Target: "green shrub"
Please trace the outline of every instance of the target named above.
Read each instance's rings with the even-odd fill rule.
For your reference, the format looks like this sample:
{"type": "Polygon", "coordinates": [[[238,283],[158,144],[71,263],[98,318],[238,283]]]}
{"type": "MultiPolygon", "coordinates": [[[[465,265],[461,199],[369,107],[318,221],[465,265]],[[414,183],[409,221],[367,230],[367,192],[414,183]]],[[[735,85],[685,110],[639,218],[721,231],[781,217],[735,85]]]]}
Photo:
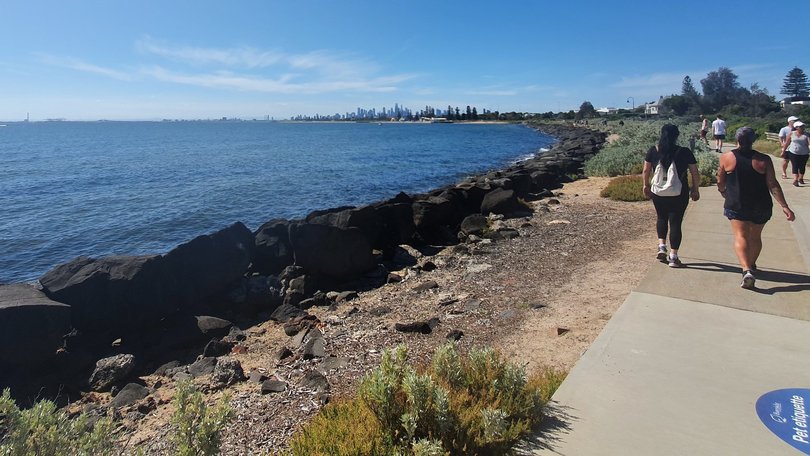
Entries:
{"type": "Polygon", "coordinates": [[[700,186],[707,186],[716,183],[716,174],[719,163],[719,154],[714,152],[703,151],[694,153],[696,158],[698,170],[701,177],[701,181],[700,186]]]}
{"type": "Polygon", "coordinates": [[[641,175],[633,175],[631,176],[620,176],[612,179],[604,189],[600,192],[600,196],[614,200],[623,201],[642,201],[647,199],[643,193],[643,181],[641,175]]]}
{"type": "Polygon", "coordinates": [[[171,420],[172,424],[175,428],[173,439],[176,449],[176,456],[205,456],[218,454],[221,442],[221,433],[232,417],[232,412],[228,404],[228,396],[223,396],[221,400],[216,406],[209,408],[205,403],[205,396],[196,389],[191,381],[183,381],[178,384],[174,400],[176,409],[171,420]]]}
{"type": "Polygon", "coordinates": [[[116,453],[113,438],[113,425],[111,420],[102,417],[93,424],[87,414],[81,414],[75,419],[70,418],[52,402],[47,400],[39,401],[30,409],[20,410],[11,396],[9,390],[5,389],[0,397],[0,454],[7,456],[20,456],[39,455],[43,456],[60,455],[82,456],[87,455],[111,455],[116,453]]]}
{"type": "Polygon", "coordinates": [[[290,453],[294,455],[321,456],[352,456],[356,455],[385,456],[395,453],[395,448],[391,441],[381,427],[381,423],[362,399],[356,398],[348,402],[338,402],[327,405],[318,415],[290,440],[290,453]]]}
{"type": "MultiPolygon", "coordinates": [[[[666,123],[673,123],[677,125],[681,133],[678,144],[684,147],[690,147],[690,137],[694,137],[699,128],[699,123],[680,120],[669,120],[640,123],[636,123],[623,127],[620,131],[620,138],[613,143],[604,147],[601,151],[586,162],[584,168],[587,176],[613,177],[640,173],[647,150],[656,144],[660,137],[661,127],[666,123]]],[[[694,140],[694,150],[696,154],[710,151],[707,146],[700,141],[694,140]]]]}
{"type": "Polygon", "coordinates": [[[291,440],[292,455],[324,454],[347,455],[405,454],[417,455],[508,454],[514,444],[540,420],[543,407],[564,378],[564,374],[551,370],[529,378],[523,369],[506,362],[490,349],[471,351],[468,357],[461,357],[454,344],[450,343],[437,350],[429,369],[421,374],[408,363],[407,352],[404,346],[385,352],[380,366],[363,380],[356,398],[348,402],[328,406],[291,440]]]}

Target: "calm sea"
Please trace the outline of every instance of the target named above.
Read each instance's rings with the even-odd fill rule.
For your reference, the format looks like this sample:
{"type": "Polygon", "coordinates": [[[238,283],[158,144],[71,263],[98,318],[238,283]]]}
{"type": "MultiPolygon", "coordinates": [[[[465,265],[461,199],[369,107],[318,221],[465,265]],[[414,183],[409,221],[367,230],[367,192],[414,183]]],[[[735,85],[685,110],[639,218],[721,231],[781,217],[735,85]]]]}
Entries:
{"type": "Polygon", "coordinates": [[[0,130],[0,283],[32,281],[54,266],[82,254],[97,257],[114,254],[163,253],[181,243],[241,220],[252,230],[271,218],[299,218],[314,210],[346,205],[361,205],[392,197],[399,192],[418,193],[460,180],[466,175],[491,170],[532,155],[551,144],[553,139],[520,125],[291,123],[249,122],[48,122],[44,123],[11,123],[0,130]]]}

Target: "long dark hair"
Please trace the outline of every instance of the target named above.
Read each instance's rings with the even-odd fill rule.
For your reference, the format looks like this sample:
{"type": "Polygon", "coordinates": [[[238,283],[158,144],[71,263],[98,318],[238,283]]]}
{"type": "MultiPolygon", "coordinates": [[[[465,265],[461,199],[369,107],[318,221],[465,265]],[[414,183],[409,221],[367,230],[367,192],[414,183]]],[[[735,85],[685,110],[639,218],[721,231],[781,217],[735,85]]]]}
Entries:
{"type": "Polygon", "coordinates": [[[658,149],[661,154],[661,162],[664,167],[668,168],[672,161],[675,153],[678,149],[677,142],[680,133],[678,127],[672,124],[666,124],[662,126],[660,138],[658,142],[658,149]]]}

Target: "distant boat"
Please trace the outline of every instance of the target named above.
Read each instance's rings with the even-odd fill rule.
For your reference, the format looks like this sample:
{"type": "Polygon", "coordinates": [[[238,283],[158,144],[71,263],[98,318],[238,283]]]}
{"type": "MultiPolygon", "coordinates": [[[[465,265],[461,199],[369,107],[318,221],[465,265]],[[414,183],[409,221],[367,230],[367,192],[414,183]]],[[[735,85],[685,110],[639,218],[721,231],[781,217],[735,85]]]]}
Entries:
{"type": "Polygon", "coordinates": [[[0,127],[6,127],[8,126],[4,124],[0,124],[0,127]]]}

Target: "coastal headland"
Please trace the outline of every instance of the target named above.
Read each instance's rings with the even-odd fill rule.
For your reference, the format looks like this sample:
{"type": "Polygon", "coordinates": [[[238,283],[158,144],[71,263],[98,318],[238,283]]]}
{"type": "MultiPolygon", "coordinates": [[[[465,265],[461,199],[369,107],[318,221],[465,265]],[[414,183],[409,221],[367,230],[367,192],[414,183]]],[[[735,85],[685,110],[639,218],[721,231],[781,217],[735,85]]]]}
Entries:
{"type": "MultiPolygon", "coordinates": [[[[228,445],[250,440],[249,448],[277,448],[317,407],[291,413],[300,404],[327,401],[330,394],[348,393],[386,347],[405,342],[421,357],[450,335],[468,345],[520,345],[519,312],[546,308],[574,265],[583,263],[582,248],[594,245],[586,237],[595,237],[600,243],[641,232],[641,224],[630,226],[621,211],[589,203],[569,206],[559,187],[581,175],[583,162],[601,149],[605,134],[575,127],[548,125],[539,128],[559,140],[547,153],[502,170],[494,171],[419,195],[401,195],[363,207],[345,207],[313,212],[301,220],[270,220],[253,233],[240,223],[194,239],[163,255],[79,258],[50,270],[40,280],[41,287],[19,284],[0,287],[2,387],[9,386],[17,398],[58,397],[76,407],[106,413],[114,407],[137,442],[160,436],[161,404],[168,402],[174,381],[191,377],[208,384],[214,396],[226,388],[239,393],[233,404],[245,419],[258,413],[274,413],[281,418],[262,433],[237,426],[226,438],[228,445]],[[268,379],[285,385],[286,404],[264,388],[268,379]],[[528,293],[522,282],[544,280],[545,293],[528,293]],[[299,383],[312,372],[320,373],[319,387],[299,383]],[[142,385],[137,395],[118,398],[131,384],[142,385]]],[[[151,449],[160,452],[160,437],[151,449]]]]}

